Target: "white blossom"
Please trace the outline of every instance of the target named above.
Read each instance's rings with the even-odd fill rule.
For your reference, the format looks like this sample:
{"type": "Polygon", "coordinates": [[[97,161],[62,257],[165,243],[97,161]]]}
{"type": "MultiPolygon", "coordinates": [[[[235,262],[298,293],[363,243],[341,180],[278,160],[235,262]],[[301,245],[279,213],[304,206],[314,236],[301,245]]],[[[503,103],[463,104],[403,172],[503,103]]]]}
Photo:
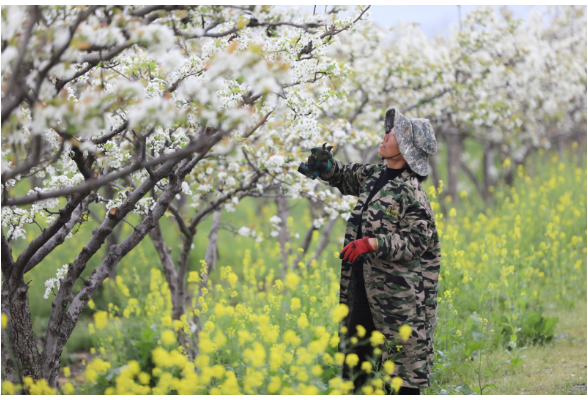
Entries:
{"type": "Polygon", "coordinates": [[[69,264],[65,264],[60,268],[58,268],[56,274],[56,278],[51,278],[44,282],[46,288],[44,296],[45,299],[49,299],[48,298],[54,288],[56,292],[59,290],[61,281],[66,275],[69,268],[69,264]]]}

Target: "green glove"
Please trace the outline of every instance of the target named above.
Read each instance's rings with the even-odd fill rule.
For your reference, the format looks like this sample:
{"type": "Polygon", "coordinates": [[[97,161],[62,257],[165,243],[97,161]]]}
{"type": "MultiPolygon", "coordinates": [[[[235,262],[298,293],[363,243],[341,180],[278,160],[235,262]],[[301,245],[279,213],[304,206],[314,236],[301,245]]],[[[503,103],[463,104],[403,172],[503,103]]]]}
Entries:
{"type": "Polygon", "coordinates": [[[312,179],[316,179],[321,172],[329,172],[334,162],[333,156],[331,150],[333,146],[326,147],[326,141],[322,147],[316,147],[311,149],[311,154],[309,157],[307,162],[302,162],[297,171],[312,179]]]}

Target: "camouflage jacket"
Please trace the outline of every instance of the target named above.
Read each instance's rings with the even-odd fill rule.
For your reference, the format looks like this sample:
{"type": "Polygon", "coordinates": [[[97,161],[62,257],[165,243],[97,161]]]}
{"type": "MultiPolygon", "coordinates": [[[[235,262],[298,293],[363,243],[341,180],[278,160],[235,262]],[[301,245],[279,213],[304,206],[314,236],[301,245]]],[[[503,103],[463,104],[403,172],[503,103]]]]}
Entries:
{"type": "MultiPolygon", "coordinates": [[[[358,227],[362,230],[363,237],[378,238],[377,250],[367,254],[363,264],[363,272],[368,300],[376,329],[384,334],[387,343],[382,350],[382,362],[389,359],[396,363],[394,374],[404,380],[403,386],[423,388],[428,387],[433,361],[433,336],[436,324],[437,288],[441,254],[435,218],[426,194],[413,172],[408,169],[392,181],[386,184],[374,195],[362,217],[363,206],[380,175],[386,169],[386,164],[371,164],[343,163],[336,160],[329,172],[323,172],[318,176],[330,185],[336,187],[345,195],[357,196],[358,200],[347,222],[344,245],[356,240],[358,227]],[[412,327],[412,333],[407,342],[402,342],[398,333],[399,329],[404,323],[412,327]],[[403,348],[397,348],[396,344],[401,344],[403,348]]],[[[341,322],[346,327],[353,308],[356,283],[355,265],[343,259],[341,271],[340,302],[349,305],[349,316],[341,322]]]]}

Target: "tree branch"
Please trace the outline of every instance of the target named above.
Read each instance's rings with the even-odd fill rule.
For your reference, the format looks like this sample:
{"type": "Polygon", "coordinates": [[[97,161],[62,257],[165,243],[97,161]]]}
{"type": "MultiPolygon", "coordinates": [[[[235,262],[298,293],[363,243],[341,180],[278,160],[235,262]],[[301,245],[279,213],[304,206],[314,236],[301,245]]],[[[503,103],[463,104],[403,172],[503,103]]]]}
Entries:
{"type": "MultiPolygon", "coordinates": [[[[13,93],[16,84],[21,75],[21,68],[27,51],[27,47],[29,43],[33,29],[39,18],[40,14],[38,6],[34,5],[30,7],[28,23],[24,31],[24,36],[19,44],[17,53],[18,55],[14,63],[6,92],[6,96],[2,98],[2,103],[4,104],[6,99],[13,93]]],[[[9,113],[5,114],[4,107],[3,106],[2,115],[2,120],[4,122],[9,113]]]]}
{"type": "Polygon", "coordinates": [[[451,91],[451,88],[447,88],[434,95],[420,100],[415,104],[404,109],[403,112],[405,114],[420,106],[424,104],[432,101],[442,96],[446,93],[451,91]]]}
{"type": "Polygon", "coordinates": [[[166,245],[165,240],[162,233],[160,224],[159,220],[154,223],[154,228],[149,231],[149,235],[152,242],[157,252],[162,263],[163,271],[166,276],[166,280],[170,286],[170,290],[173,292],[174,288],[171,286],[175,285],[177,279],[177,275],[173,259],[170,251],[166,245]]]}
{"type": "MultiPolygon", "coordinates": [[[[70,318],[73,303],[66,314],[67,303],[75,301],[84,306],[91,296],[84,295],[92,284],[99,284],[92,287],[95,292],[105,277],[97,281],[92,279],[98,270],[94,270],[90,279],[85,281],[83,287],[72,301],[71,294],[74,284],[84,270],[89,260],[100,248],[112,231],[129,212],[133,211],[137,202],[154,187],[158,181],[171,175],[167,188],[155,204],[155,214],[163,213],[171,200],[167,199],[178,179],[172,174],[173,169],[182,161],[171,159],[154,172],[154,178],[147,178],[140,184],[114,212],[109,212],[100,226],[94,229],[91,237],[70,266],[65,277],[62,281],[50,313],[49,324],[43,342],[43,351],[41,358],[43,370],[52,375],[59,366],[59,355],[77,321],[79,313],[75,319],[70,318]]],[[[154,220],[148,217],[119,245],[110,247],[107,255],[99,268],[101,274],[106,271],[107,276],[111,268],[136,245],[135,240],[143,238],[149,231],[144,229],[149,225],[150,230],[154,225],[154,220]]]]}
{"type": "Polygon", "coordinates": [[[334,30],[334,26],[328,31],[321,35],[320,38],[323,39],[328,36],[333,36],[339,33],[348,29],[354,24],[362,18],[362,17],[367,11],[371,6],[367,6],[355,20],[350,24],[338,30],[334,30]]]}
{"type": "Polygon", "coordinates": [[[18,175],[28,171],[35,166],[39,164],[40,158],[41,149],[43,144],[43,140],[42,135],[33,135],[33,148],[31,153],[24,162],[14,168],[14,169],[6,171],[1,174],[1,182],[4,186],[8,180],[13,178],[18,175]]]}
{"type": "Polygon", "coordinates": [[[337,218],[329,218],[329,221],[325,228],[324,228],[322,236],[321,241],[315,250],[315,252],[312,258],[308,260],[308,264],[319,257],[325,249],[329,243],[332,230],[336,222],[337,218]]]}
{"type": "Polygon", "coordinates": [[[87,190],[94,190],[107,184],[114,180],[130,174],[140,169],[157,165],[170,160],[179,159],[191,153],[202,151],[202,147],[206,143],[207,138],[200,136],[185,147],[173,153],[161,156],[152,160],[141,160],[124,169],[108,174],[96,179],[90,179],[78,185],[48,192],[38,192],[34,194],[12,199],[8,199],[3,202],[2,206],[6,206],[30,204],[34,202],[46,199],[70,195],[79,192],[87,190]]]}
{"type": "Polygon", "coordinates": [[[4,277],[9,277],[13,268],[14,264],[14,260],[12,254],[12,250],[4,233],[3,226],[1,229],[2,233],[1,240],[1,270],[4,277]]]}
{"type": "Polygon", "coordinates": [[[254,186],[262,175],[258,173],[254,176],[248,184],[242,185],[233,191],[228,192],[221,196],[199,212],[195,215],[191,221],[190,226],[190,231],[194,230],[200,221],[206,216],[213,210],[233,196],[238,192],[247,190],[254,186]]]}
{"type": "Polygon", "coordinates": [[[82,201],[80,205],[76,207],[75,211],[71,215],[70,220],[62,226],[60,230],[51,238],[38,250],[35,253],[29,260],[24,269],[24,275],[37,265],[58,246],[62,244],[67,236],[78,222],[80,222],[79,218],[88,208],[89,204],[96,200],[97,196],[97,193],[92,193],[82,201]]]}
{"type": "Polygon", "coordinates": [[[63,226],[66,222],[70,220],[72,214],[76,208],[88,195],[89,191],[79,193],[72,197],[64,207],[60,210],[59,217],[49,226],[43,230],[39,236],[32,240],[25,250],[20,254],[15,263],[13,271],[15,279],[21,279],[25,271],[25,267],[38,250],[46,244],[63,226]]]}
{"type": "Polygon", "coordinates": [[[50,60],[38,74],[36,85],[33,91],[33,98],[38,100],[38,96],[42,83],[46,76],[53,66],[57,64],[63,54],[69,46],[78,26],[101,6],[89,6],[79,12],[75,22],[68,28],[69,32],[69,36],[67,40],[57,52],[52,55],[50,60]]]}
{"type": "Polygon", "coordinates": [[[465,162],[460,158],[461,166],[462,168],[470,178],[472,180],[476,187],[482,198],[484,198],[484,190],[483,186],[479,181],[475,175],[469,168],[465,162]]]}
{"type": "Polygon", "coordinates": [[[257,129],[265,123],[270,115],[275,111],[275,106],[274,109],[270,111],[259,121],[257,125],[244,135],[243,138],[246,139],[250,137],[257,129]]]}
{"type": "Polygon", "coordinates": [[[216,271],[216,266],[218,247],[218,235],[220,228],[221,217],[222,213],[222,209],[216,208],[213,213],[211,229],[209,233],[209,240],[207,248],[205,255],[205,260],[209,268],[209,273],[211,269],[216,271]]]}
{"type": "Polygon", "coordinates": [[[62,88],[68,83],[76,79],[85,74],[98,65],[98,63],[96,62],[92,62],[87,66],[81,69],[77,72],[70,79],[66,79],[62,80],[61,79],[57,79],[55,83],[56,95],[58,95],[62,88]]]}
{"type": "Polygon", "coordinates": [[[120,127],[117,128],[110,133],[102,136],[96,139],[93,139],[92,142],[97,145],[103,144],[107,142],[109,140],[115,137],[119,134],[126,130],[128,126],[128,120],[124,120],[120,127]]]}
{"type": "Polygon", "coordinates": [[[176,221],[180,230],[184,236],[188,237],[192,235],[192,234],[185,222],[179,210],[172,204],[171,203],[168,207],[169,211],[173,214],[176,221]]]}

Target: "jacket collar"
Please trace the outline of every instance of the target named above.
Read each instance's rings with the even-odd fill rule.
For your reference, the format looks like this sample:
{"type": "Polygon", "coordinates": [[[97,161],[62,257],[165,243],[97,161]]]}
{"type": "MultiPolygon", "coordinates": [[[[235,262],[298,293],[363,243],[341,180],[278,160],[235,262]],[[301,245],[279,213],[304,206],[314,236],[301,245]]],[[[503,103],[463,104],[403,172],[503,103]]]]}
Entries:
{"type": "MultiPolygon", "coordinates": [[[[368,204],[370,204],[379,199],[382,195],[384,193],[392,187],[395,186],[397,187],[411,178],[415,174],[408,168],[393,180],[386,183],[373,197],[368,204]]],[[[387,169],[387,164],[382,163],[378,165],[375,169],[373,174],[369,177],[366,183],[366,191],[369,195],[373,189],[380,176],[387,169]]]]}

